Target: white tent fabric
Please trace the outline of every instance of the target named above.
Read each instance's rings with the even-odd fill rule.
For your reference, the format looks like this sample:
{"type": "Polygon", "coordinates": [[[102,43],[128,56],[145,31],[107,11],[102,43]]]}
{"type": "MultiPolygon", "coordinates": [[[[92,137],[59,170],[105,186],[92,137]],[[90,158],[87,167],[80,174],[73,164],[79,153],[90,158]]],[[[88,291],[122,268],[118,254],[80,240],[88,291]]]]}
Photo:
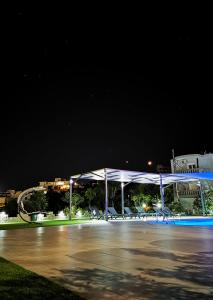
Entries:
{"type": "Polygon", "coordinates": [[[148,184],[155,184],[160,185],[160,181],[162,180],[162,184],[168,184],[178,182],[187,182],[205,180],[213,180],[213,172],[193,173],[167,173],[159,174],[143,172],[123,170],[106,168],[107,169],[101,169],[89,172],[82,174],[71,176],[72,179],[76,179],[93,180],[97,181],[101,180],[105,180],[105,175],[107,176],[107,180],[110,181],[125,182],[123,183],[130,182],[148,184]]]}

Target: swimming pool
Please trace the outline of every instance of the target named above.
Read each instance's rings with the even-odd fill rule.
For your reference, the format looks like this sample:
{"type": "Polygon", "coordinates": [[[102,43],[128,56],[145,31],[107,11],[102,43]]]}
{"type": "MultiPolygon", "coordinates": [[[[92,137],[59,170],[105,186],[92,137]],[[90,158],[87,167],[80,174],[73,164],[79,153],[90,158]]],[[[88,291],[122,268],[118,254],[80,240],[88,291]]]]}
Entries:
{"type": "Polygon", "coordinates": [[[199,218],[195,219],[170,219],[166,222],[167,221],[154,221],[148,223],[150,224],[156,224],[169,225],[186,226],[213,226],[213,218],[199,218]]]}

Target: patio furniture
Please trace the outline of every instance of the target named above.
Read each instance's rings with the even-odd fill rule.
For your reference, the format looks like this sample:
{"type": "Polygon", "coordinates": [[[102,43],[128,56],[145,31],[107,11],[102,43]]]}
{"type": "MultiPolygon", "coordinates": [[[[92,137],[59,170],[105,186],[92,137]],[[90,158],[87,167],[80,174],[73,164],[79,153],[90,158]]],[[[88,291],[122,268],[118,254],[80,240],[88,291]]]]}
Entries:
{"type": "Polygon", "coordinates": [[[165,215],[169,217],[174,217],[175,215],[168,207],[164,207],[162,210],[165,215]]]}
{"type": "Polygon", "coordinates": [[[108,215],[112,220],[113,218],[116,219],[120,217],[125,218],[125,215],[124,214],[120,214],[116,211],[114,207],[108,207],[108,215]]]}
{"type": "Polygon", "coordinates": [[[165,214],[163,213],[162,209],[156,206],[153,206],[153,210],[154,208],[156,218],[160,217],[158,216],[163,216],[163,218],[165,214]]]}
{"type": "Polygon", "coordinates": [[[97,207],[91,207],[90,210],[91,214],[91,218],[94,219],[102,219],[104,217],[103,213],[101,213],[97,207]]]}
{"type": "Polygon", "coordinates": [[[175,214],[171,212],[171,211],[168,207],[160,208],[159,208],[155,206],[152,208],[154,208],[156,215],[157,219],[160,215],[161,216],[163,217],[163,221],[166,220],[168,220],[169,217],[174,217],[175,215],[175,214]]]}
{"type": "Polygon", "coordinates": [[[133,217],[137,218],[136,217],[140,218],[140,214],[138,213],[131,212],[133,211],[128,207],[124,207],[125,215],[131,218],[133,217]]]}
{"type": "Polygon", "coordinates": [[[139,206],[137,206],[135,207],[138,212],[140,216],[140,217],[155,216],[156,214],[152,212],[145,212],[144,208],[139,206]]]}
{"type": "Polygon", "coordinates": [[[163,211],[165,214],[166,215],[169,217],[174,217],[172,218],[176,217],[180,217],[179,218],[184,215],[186,214],[182,212],[183,213],[176,213],[171,211],[168,207],[164,207],[163,211]]]}

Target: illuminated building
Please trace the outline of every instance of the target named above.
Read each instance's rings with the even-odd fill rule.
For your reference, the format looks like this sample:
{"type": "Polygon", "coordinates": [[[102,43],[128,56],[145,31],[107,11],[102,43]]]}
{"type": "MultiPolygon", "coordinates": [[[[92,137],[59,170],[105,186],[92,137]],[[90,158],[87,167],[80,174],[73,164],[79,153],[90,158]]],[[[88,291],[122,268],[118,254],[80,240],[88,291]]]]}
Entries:
{"type": "MultiPolygon", "coordinates": [[[[207,153],[203,154],[190,154],[178,156],[174,157],[171,161],[171,167],[172,173],[188,173],[213,172],[213,153],[207,153]]],[[[195,183],[176,183],[175,188],[175,192],[174,196],[176,200],[180,200],[184,207],[192,211],[194,201],[201,198],[201,188],[203,192],[205,192],[213,189],[212,183],[207,181],[203,181],[201,186],[199,182],[195,183]]]]}

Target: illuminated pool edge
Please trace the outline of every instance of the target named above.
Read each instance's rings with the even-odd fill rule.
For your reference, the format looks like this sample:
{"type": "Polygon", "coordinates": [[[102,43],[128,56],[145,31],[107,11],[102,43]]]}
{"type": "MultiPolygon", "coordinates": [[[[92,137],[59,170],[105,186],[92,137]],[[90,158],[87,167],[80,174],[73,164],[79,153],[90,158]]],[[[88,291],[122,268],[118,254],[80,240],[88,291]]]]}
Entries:
{"type": "Polygon", "coordinates": [[[208,226],[213,226],[213,218],[201,218],[197,219],[170,219],[167,221],[149,221],[148,223],[153,225],[154,224],[165,225],[182,226],[205,226],[210,227],[208,226]]]}

